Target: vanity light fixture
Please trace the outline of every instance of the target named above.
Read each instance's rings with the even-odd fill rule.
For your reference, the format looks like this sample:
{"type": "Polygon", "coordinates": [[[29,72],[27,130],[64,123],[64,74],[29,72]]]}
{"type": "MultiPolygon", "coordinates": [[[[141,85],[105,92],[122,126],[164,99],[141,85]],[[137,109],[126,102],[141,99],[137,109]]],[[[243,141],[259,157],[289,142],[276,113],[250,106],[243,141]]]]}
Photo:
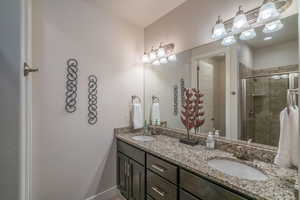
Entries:
{"type": "Polygon", "coordinates": [[[149,55],[150,61],[152,61],[156,59],[157,57],[156,50],[155,52],[153,46],[149,55]]]}
{"type": "Polygon", "coordinates": [[[220,16],[218,16],[218,20],[217,20],[216,24],[213,29],[213,33],[212,37],[214,40],[218,40],[221,39],[227,35],[227,30],[226,32],[225,26],[223,22],[223,21],[220,16]]]}
{"type": "Polygon", "coordinates": [[[225,46],[229,46],[237,42],[236,41],[236,40],[234,36],[233,35],[225,37],[222,41],[222,45],[225,46]]]}
{"type": "Polygon", "coordinates": [[[146,63],[150,63],[150,61],[149,57],[145,52],[142,58],[142,62],[146,64],[146,63]]]}
{"type": "Polygon", "coordinates": [[[158,61],[162,64],[167,64],[168,63],[168,59],[165,57],[162,58],[158,61]]]}
{"type": "Polygon", "coordinates": [[[172,55],[168,56],[168,61],[173,62],[174,62],[178,59],[177,58],[175,54],[170,54],[172,55]]]}
{"type": "Polygon", "coordinates": [[[257,21],[257,23],[264,23],[269,21],[274,20],[280,17],[280,14],[277,8],[276,7],[275,3],[271,0],[264,0],[264,2],[260,9],[259,10],[259,15],[257,21]]]}
{"type": "Polygon", "coordinates": [[[151,63],[153,64],[151,65],[158,66],[161,64],[159,60],[155,60],[151,63]]]}
{"type": "Polygon", "coordinates": [[[162,58],[162,57],[166,56],[166,52],[162,45],[162,43],[161,43],[158,50],[157,49],[157,54],[158,58],[162,58]]]}
{"type": "Polygon", "coordinates": [[[250,27],[246,16],[243,10],[242,11],[242,6],[239,6],[239,10],[234,18],[232,30],[233,33],[237,33],[241,32],[241,31],[249,28],[250,27]]]}
{"type": "Polygon", "coordinates": [[[264,33],[272,33],[278,31],[282,29],[284,25],[282,24],[281,20],[278,20],[271,22],[265,25],[264,29],[263,30],[264,33]]]}
{"type": "Polygon", "coordinates": [[[240,40],[250,40],[256,37],[256,33],[254,29],[250,29],[248,30],[247,30],[241,33],[240,38],[240,40]]]}
{"type": "Polygon", "coordinates": [[[150,63],[153,65],[158,66],[162,64],[167,64],[169,61],[172,62],[176,61],[176,55],[174,52],[175,45],[171,43],[166,45],[163,45],[161,42],[159,48],[156,49],[155,50],[153,46],[149,54],[145,53],[144,54],[142,58],[142,62],[146,64],[146,63],[150,63]]]}
{"type": "Polygon", "coordinates": [[[263,30],[264,33],[271,33],[279,30],[283,28],[283,25],[280,20],[280,16],[282,12],[283,12],[291,6],[293,0],[264,0],[262,5],[246,12],[245,13],[240,5],[239,10],[236,15],[236,16],[224,22],[222,20],[219,16],[216,24],[213,29],[212,34],[212,39],[217,40],[223,39],[221,44],[227,46],[236,43],[235,36],[239,35],[240,40],[249,40],[255,38],[256,34],[255,29],[261,26],[265,26],[263,30]]]}

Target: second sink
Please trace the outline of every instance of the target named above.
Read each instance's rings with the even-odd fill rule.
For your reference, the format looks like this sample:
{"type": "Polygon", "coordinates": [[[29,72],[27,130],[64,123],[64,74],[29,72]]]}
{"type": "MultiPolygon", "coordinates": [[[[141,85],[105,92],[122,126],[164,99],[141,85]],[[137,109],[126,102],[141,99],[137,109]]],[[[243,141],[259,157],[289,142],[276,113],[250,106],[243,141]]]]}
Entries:
{"type": "Polygon", "coordinates": [[[237,177],[243,179],[253,180],[258,181],[264,181],[268,179],[268,177],[259,170],[255,168],[239,162],[231,160],[225,159],[221,159],[217,158],[219,159],[213,159],[208,161],[208,165],[213,168],[218,170],[228,175],[237,177]]]}
{"type": "Polygon", "coordinates": [[[138,136],[136,136],[132,137],[133,140],[145,142],[153,141],[154,139],[154,137],[142,135],[138,136]]]}

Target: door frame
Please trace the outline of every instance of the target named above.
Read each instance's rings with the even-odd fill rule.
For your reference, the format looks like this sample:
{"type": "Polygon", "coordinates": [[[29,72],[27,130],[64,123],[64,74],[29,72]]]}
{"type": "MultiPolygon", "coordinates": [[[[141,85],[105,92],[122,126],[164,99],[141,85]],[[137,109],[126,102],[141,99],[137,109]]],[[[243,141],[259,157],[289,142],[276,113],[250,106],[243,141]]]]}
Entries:
{"type": "Polygon", "coordinates": [[[21,4],[20,10],[22,19],[21,19],[21,55],[22,57],[20,78],[21,82],[21,97],[20,101],[21,115],[21,130],[20,153],[21,157],[20,176],[20,200],[32,200],[32,79],[31,74],[25,77],[23,72],[24,70],[24,64],[26,63],[31,66],[32,64],[32,0],[20,0],[21,4]]]}
{"type": "Polygon", "coordinates": [[[237,55],[235,47],[225,48],[227,47],[221,48],[217,47],[212,49],[208,48],[208,50],[203,53],[195,53],[191,58],[191,66],[192,68],[198,65],[198,61],[202,59],[223,53],[225,54],[226,72],[226,94],[225,96],[226,100],[225,104],[226,104],[225,112],[226,119],[225,124],[226,134],[226,138],[233,139],[237,139],[238,135],[238,131],[239,127],[237,126],[238,114],[238,87],[237,81],[238,83],[237,72],[238,74],[237,65],[237,55]],[[230,91],[236,91],[236,95],[232,95],[230,91]]]}

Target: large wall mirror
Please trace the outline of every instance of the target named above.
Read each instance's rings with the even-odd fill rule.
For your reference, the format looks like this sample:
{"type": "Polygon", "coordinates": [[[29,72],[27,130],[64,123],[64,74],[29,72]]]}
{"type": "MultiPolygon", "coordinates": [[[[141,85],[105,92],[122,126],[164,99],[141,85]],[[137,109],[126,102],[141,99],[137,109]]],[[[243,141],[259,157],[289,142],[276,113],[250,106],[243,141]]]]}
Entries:
{"type": "Polygon", "coordinates": [[[177,61],[163,65],[157,66],[145,64],[145,119],[151,122],[152,107],[154,102],[159,102],[160,114],[160,125],[175,129],[185,129],[180,118],[183,88],[199,88],[200,92],[204,94],[205,123],[200,127],[200,133],[206,133],[214,129],[220,130],[222,136],[232,139],[250,140],[257,143],[274,146],[278,146],[280,131],[280,123],[279,119],[280,113],[287,105],[287,91],[294,88],[298,88],[298,57],[299,53],[298,46],[298,15],[296,14],[281,19],[284,27],[277,32],[266,34],[262,32],[262,27],[257,28],[257,35],[253,40],[239,41],[234,45],[227,47],[222,46],[219,41],[197,47],[177,54],[177,61]]]}

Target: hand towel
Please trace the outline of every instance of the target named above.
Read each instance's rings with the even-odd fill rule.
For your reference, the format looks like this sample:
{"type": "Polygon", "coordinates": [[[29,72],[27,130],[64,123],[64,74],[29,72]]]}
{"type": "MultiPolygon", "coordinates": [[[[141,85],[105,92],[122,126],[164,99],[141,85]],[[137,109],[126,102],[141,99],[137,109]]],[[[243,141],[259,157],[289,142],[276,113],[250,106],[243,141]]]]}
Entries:
{"type": "Polygon", "coordinates": [[[159,103],[156,102],[152,104],[151,115],[152,126],[153,125],[160,125],[160,108],[159,103]]]}
{"type": "Polygon", "coordinates": [[[289,115],[287,111],[287,108],[285,108],[280,114],[280,134],[278,150],[277,154],[275,158],[274,163],[282,167],[284,167],[286,168],[291,166],[291,155],[290,151],[291,141],[290,127],[289,120],[289,115]]]}
{"type": "Polygon", "coordinates": [[[133,127],[134,129],[138,129],[143,128],[144,122],[143,118],[143,114],[142,105],[139,103],[133,103],[132,108],[132,117],[133,127]]]}
{"type": "Polygon", "coordinates": [[[297,166],[298,166],[299,162],[299,124],[299,110],[298,106],[296,106],[290,109],[290,111],[289,120],[290,118],[290,125],[291,143],[290,147],[291,155],[291,161],[292,165],[297,166]]]}

